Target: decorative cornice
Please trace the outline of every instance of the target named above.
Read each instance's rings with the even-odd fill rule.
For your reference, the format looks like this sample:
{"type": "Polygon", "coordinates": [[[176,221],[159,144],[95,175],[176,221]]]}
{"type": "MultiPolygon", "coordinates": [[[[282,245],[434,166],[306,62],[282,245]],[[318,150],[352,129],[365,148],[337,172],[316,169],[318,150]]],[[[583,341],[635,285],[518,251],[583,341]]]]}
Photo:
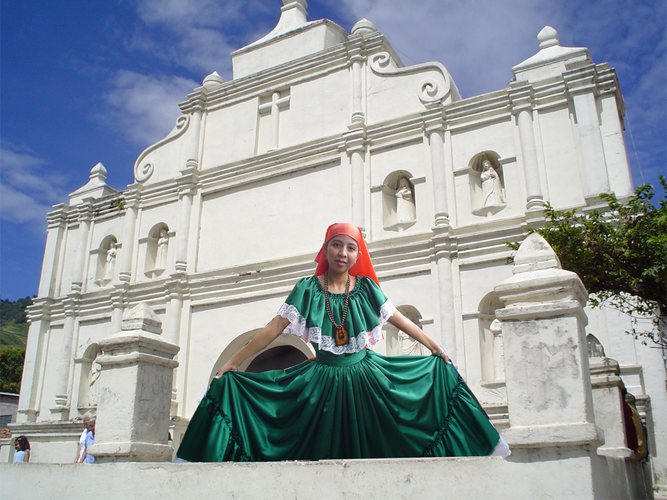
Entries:
{"type": "Polygon", "coordinates": [[[356,152],[365,152],[368,144],[366,129],[365,125],[362,123],[354,123],[348,126],[348,132],[343,134],[345,151],[349,154],[356,152]]]}
{"type": "Polygon", "coordinates": [[[512,84],[508,92],[508,96],[513,114],[517,114],[523,111],[532,111],[534,104],[534,88],[529,84],[522,82],[516,85],[512,84]]]}
{"type": "Polygon", "coordinates": [[[66,225],[69,208],[69,206],[65,204],[59,204],[54,206],[52,211],[47,214],[47,230],[62,228],[66,225]]]}

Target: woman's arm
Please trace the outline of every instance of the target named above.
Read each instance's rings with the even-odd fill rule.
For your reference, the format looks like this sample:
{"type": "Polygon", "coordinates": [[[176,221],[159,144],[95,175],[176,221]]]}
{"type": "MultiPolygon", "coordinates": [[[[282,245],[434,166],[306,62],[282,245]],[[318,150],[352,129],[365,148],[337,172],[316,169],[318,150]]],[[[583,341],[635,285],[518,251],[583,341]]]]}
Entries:
{"type": "Polygon", "coordinates": [[[414,323],[402,314],[400,311],[396,310],[392,316],[388,320],[390,324],[401,330],[417,341],[419,342],[429,349],[431,353],[442,357],[448,364],[450,360],[442,347],[432,338],[414,323]]]}
{"type": "Polygon", "coordinates": [[[26,463],[30,462],[30,450],[28,449],[29,450],[25,450],[25,461],[26,463]]]}
{"type": "Polygon", "coordinates": [[[281,334],[288,325],[290,321],[280,316],[276,316],[263,328],[240,350],[228,361],[223,366],[217,373],[216,378],[220,378],[225,373],[229,371],[236,371],[239,365],[248,358],[266,347],[281,334]]]}

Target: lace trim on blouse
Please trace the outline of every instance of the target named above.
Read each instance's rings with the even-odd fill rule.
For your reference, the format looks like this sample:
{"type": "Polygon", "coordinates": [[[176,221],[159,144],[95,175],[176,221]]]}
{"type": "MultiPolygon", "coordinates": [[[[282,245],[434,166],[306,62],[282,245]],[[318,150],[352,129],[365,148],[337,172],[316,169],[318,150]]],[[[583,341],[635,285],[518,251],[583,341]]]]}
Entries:
{"type": "Polygon", "coordinates": [[[330,336],[323,336],[320,327],[306,327],[306,319],[299,312],[295,306],[285,303],[284,302],[276,314],[288,320],[290,324],[286,327],[283,333],[296,335],[306,342],[311,342],[319,344],[319,349],[336,354],[346,354],[359,352],[368,345],[373,345],[384,338],[382,329],[396,310],[396,309],[389,299],[380,307],[379,324],[370,331],[363,331],[350,338],[347,344],[340,346],[336,345],[334,338],[330,336]]]}

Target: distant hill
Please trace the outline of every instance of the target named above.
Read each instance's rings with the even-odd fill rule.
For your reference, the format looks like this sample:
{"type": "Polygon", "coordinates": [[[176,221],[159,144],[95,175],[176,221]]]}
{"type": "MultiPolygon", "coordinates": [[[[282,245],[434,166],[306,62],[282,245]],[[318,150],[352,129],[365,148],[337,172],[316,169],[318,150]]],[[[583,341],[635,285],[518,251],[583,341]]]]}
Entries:
{"type": "Polygon", "coordinates": [[[0,300],[0,350],[4,347],[9,346],[25,348],[26,344],[28,329],[26,314],[26,309],[32,302],[32,298],[26,297],[13,301],[4,299],[0,300]]]}
{"type": "Polygon", "coordinates": [[[29,325],[26,323],[17,324],[12,321],[2,322],[0,326],[0,349],[4,346],[15,346],[25,348],[29,325]]]}

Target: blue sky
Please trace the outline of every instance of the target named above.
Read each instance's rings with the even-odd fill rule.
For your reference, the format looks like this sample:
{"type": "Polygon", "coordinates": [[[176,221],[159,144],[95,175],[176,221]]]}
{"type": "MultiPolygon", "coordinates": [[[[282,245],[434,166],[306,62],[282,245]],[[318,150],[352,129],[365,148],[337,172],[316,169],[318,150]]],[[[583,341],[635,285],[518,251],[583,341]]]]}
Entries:
{"type": "MultiPolygon", "coordinates": [[[[67,194],[86,183],[91,167],[101,161],[108,169],[108,183],[120,190],[132,181],[132,166],[142,150],[168,133],[180,113],[176,104],[212,70],[231,80],[230,52],[270,32],[279,17],[281,0],[0,0],[0,298],[13,299],[36,293],[45,238],[45,215],[53,204],[67,201],[67,194]]],[[[667,44],[666,0],[591,0],[587,1],[491,0],[309,0],[309,19],[330,18],[349,31],[357,19],[368,18],[386,35],[407,65],[439,60],[448,68],[464,98],[503,88],[512,77],[510,68],[537,52],[536,34],[548,24],[558,30],[562,46],[587,46],[595,62],[608,62],[617,70],[626,105],[626,138],[635,184],[656,183],[658,175],[667,171],[667,44]]]]}

